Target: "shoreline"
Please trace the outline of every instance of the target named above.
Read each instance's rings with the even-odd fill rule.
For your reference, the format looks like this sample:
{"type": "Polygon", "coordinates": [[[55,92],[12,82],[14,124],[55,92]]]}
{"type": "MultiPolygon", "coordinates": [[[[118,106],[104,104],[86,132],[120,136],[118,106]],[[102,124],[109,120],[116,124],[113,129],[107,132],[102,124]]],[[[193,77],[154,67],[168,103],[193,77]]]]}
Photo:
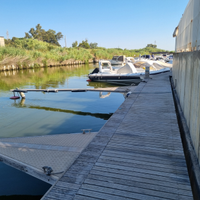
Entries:
{"type": "Polygon", "coordinates": [[[41,64],[42,65],[38,64],[29,64],[24,66],[22,65],[20,66],[12,64],[8,65],[0,65],[0,72],[7,71],[19,70],[26,69],[40,68],[49,67],[56,67],[63,66],[76,65],[80,65],[89,63],[90,64],[94,63],[98,63],[98,60],[94,59],[87,62],[83,61],[72,61],[61,64],[61,63],[47,65],[41,64]]]}

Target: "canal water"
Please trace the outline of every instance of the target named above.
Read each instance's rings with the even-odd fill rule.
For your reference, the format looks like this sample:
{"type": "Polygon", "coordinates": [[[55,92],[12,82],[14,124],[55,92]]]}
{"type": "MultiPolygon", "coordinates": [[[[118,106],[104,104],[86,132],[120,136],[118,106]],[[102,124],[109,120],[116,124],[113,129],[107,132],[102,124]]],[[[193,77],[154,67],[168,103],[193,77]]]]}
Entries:
{"type": "MultiPolygon", "coordinates": [[[[0,138],[11,137],[37,136],[42,135],[62,134],[67,133],[71,134],[81,132],[81,129],[86,129],[90,128],[94,131],[98,131],[116,110],[124,100],[123,94],[116,93],[112,93],[106,98],[102,98],[99,92],[83,92],[79,93],[75,92],[64,92],[52,93],[32,92],[26,93],[26,100],[14,100],[8,99],[13,95],[10,91],[10,89],[19,88],[42,89],[63,88],[83,88],[106,87],[110,87],[114,86],[104,83],[97,83],[87,82],[87,74],[91,72],[94,69],[95,65],[83,65],[81,66],[53,67],[51,68],[33,69],[5,72],[0,72],[0,138]]],[[[48,189],[50,185],[43,182],[8,166],[0,162],[0,196],[5,195],[43,195],[48,189]]],[[[102,94],[106,96],[106,92],[102,94]]]]}

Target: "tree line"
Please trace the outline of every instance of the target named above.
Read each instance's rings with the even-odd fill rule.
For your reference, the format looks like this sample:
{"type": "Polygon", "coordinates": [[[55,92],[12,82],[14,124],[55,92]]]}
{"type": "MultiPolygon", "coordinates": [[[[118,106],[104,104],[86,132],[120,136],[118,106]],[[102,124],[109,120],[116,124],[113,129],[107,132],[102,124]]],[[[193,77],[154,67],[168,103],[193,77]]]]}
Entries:
{"type": "MultiPolygon", "coordinates": [[[[25,32],[25,36],[24,38],[30,39],[30,38],[39,40],[40,41],[46,42],[50,44],[57,45],[55,46],[60,46],[59,42],[58,41],[63,38],[63,34],[60,32],[56,33],[56,31],[51,29],[50,29],[47,31],[44,30],[40,24],[37,24],[35,28],[32,28],[28,31],[30,32],[25,32]]],[[[89,45],[87,38],[80,43],[78,43],[78,41],[73,42],[72,45],[73,48],[79,47],[87,49],[94,49],[98,48],[98,43],[90,43],[89,45]]],[[[15,37],[13,37],[12,40],[5,40],[5,43],[8,45],[12,45],[17,38],[15,37]]],[[[146,48],[150,47],[151,48],[157,48],[157,45],[149,44],[147,44],[146,48]]]]}
{"type": "MultiPolygon", "coordinates": [[[[50,29],[47,31],[44,30],[40,24],[38,24],[35,29],[33,28],[30,29],[29,32],[25,32],[25,38],[31,38],[35,39],[52,44],[59,46],[61,45],[58,42],[58,41],[63,38],[63,34],[61,32],[55,33],[57,32],[51,29],[50,29]]],[[[88,49],[90,48],[93,49],[97,48],[98,44],[96,43],[91,43],[89,44],[87,39],[85,40],[82,41],[82,42],[78,44],[78,42],[76,41],[72,43],[72,47],[80,47],[88,49]]]]}
{"type": "Polygon", "coordinates": [[[81,43],[77,44],[79,43],[76,41],[72,43],[72,47],[76,48],[74,47],[80,47],[88,49],[90,48],[93,49],[97,48],[98,44],[99,43],[91,43],[89,44],[87,39],[83,40],[81,43]]]}
{"type": "Polygon", "coordinates": [[[40,24],[39,23],[36,27],[36,29],[32,28],[29,31],[29,33],[25,32],[25,38],[32,38],[45,42],[59,46],[61,45],[57,42],[62,38],[63,38],[63,36],[61,32],[56,33],[56,31],[55,31],[51,29],[50,29],[47,31],[44,30],[40,24]]]}

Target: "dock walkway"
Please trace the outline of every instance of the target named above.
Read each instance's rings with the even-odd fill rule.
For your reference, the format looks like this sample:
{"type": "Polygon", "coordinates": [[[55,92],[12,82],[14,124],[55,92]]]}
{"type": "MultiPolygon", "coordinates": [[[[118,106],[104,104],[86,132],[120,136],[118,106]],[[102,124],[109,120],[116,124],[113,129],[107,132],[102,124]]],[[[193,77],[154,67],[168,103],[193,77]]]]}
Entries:
{"type": "Polygon", "coordinates": [[[85,148],[76,160],[57,182],[52,186],[42,199],[45,200],[61,200],[65,199],[86,200],[98,199],[117,200],[131,199],[152,200],[164,199],[185,200],[193,199],[191,188],[181,141],[169,79],[169,73],[152,76],[147,82],[142,82],[124,102],[102,128],[94,138],[90,144],[85,148]]]}

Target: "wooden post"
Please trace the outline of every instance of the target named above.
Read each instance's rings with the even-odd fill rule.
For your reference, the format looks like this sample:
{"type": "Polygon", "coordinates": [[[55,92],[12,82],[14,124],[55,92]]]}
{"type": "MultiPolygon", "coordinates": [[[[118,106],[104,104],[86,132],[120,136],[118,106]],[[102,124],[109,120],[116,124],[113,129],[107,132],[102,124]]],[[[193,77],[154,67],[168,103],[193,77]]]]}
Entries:
{"type": "Polygon", "coordinates": [[[20,95],[22,99],[24,98],[25,100],[25,94],[23,92],[19,92],[20,95]]]}
{"type": "Polygon", "coordinates": [[[149,77],[149,71],[150,67],[148,66],[146,66],[145,69],[145,79],[148,79],[149,77]]]}

